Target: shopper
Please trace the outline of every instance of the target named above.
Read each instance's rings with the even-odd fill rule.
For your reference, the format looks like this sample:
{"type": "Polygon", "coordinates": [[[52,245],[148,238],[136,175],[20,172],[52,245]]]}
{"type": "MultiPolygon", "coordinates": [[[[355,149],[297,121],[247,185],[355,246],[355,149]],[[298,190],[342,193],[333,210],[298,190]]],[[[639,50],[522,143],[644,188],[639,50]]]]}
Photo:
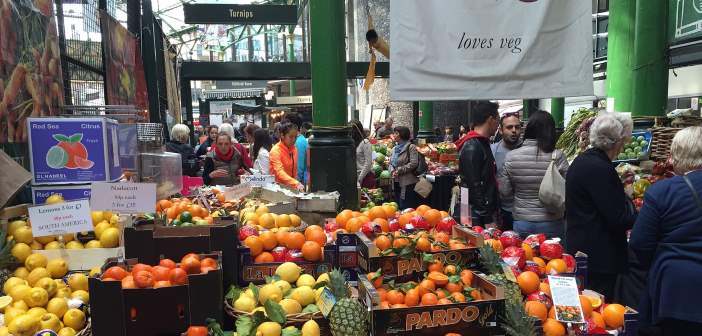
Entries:
{"type": "Polygon", "coordinates": [[[209,125],[206,130],[208,136],[206,140],[199,146],[196,152],[196,156],[199,158],[207,154],[212,146],[216,143],[216,139],[218,134],[218,125],[209,125]]]}
{"type": "Polygon", "coordinates": [[[375,188],[375,176],[372,170],[373,159],[372,158],[372,148],[369,140],[365,136],[362,124],[359,120],[352,120],[349,124],[351,128],[351,132],[352,138],[356,147],[356,151],[357,181],[359,186],[366,188],[375,188]]]}
{"type": "MultiPolygon", "coordinates": [[[[537,111],[530,116],[525,132],[525,140],[521,147],[507,152],[502,169],[498,160],[498,170],[501,170],[499,181],[499,189],[504,210],[504,202],[508,202],[511,207],[513,199],[514,230],[524,238],[531,234],[544,234],[549,238],[562,238],[564,233],[563,212],[545,207],[539,199],[539,192],[542,181],[551,162],[555,163],[561,176],[565,177],[568,166],[567,160],[562,151],[555,149],[556,138],[555,123],[550,114],[544,111],[537,111]]],[[[503,141],[495,145],[503,146],[508,141],[515,141],[514,132],[505,129],[503,141]]],[[[503,214],[511,216],[511,212],[503,210],[503,214]]],[[[503,122],[503,126],[514,121],[503,122]]],[[[502,217],[504,223],[506,215],[502,217]]],[[[505,119],[516,119],[512,117],[505,119]]]]}
{"type": "Polygon", "coordinates": [[[627,271],[627,242],[626,231],[631,228],[636,218],[636,213],[612,162],[630,140],[633,127],[631,118],[622,114],[604,113],[599,115],[591,125],[589,139],[592,147],[578,156],[569,168],[566,178],[566,250],[572,254],[580,251],[588,255],[588,274],[587,283],[590,288],[602,294],[607,298],[613,298],[615,285],[619,276],[627,271]]]}
{"type": "Polygon", "coordinates": [[[373,136],[378,139],[380,139],[379,134],[382,129],[384,125],[383,121],[377,120],[373,122],[373,136]]]}
{"type": "Polygon", "coordinates": [[[253,162],[249,153],[247,149],[235,139],[235,129],[231,124],[227,123],[223,123],[219,128],[219,134],[225,134],[229,135],[231,140],[232,140],[233,146],[239,153],[243,161],[244,166],[248,169],[253,168],[253,162]]]}
{"type": "Polygon", "coordinates": [[[240,183],[239,177],[245,169],[242,159],[241,154],[233,148],[231,136],[225,133],[218,134],[216,144],[213,148],[206,156],[203,174],[203,180],[206,185],[235,185],[240,183]]]}
{"type": "Polygon", "coordinates": [[[697,303],[702,297],[698,282],[702,276],[702,127],[691,127],[678,131],[671,144],[671,155],[674,169],[677,176],[655,183],[645,193],[643,206],[631,233],[630,246],[644,267],[649,267],[647,286],[642,295],[642,299],[639,309],[643,335],[689,335],[693,330],[702,331],[702,309],[697,303]]]}
{"type": "MultiPolygon", "coordinates": [[[[508,113],[501,116],[499,132],[501,136],[501,140],[491,145],[491,150],[495,159],[497,170],[497,176],[501,176],[503,169],[506,156],[511,151],[521,146],[521,138],[522,124],[519,118],[519,112],[515,113],[508,113]]],[[[513,197],[501,197],[501,207],[500,212],[502,219],[502,226],[506,229],[513,229],[513,197]]]]}
{"type": "Polygon", "coordinates": [[[444,137],[443,141],[446,142],[454,142],[455,140],[454,135],[453,128],[449,126],[446,126],[444,130],[444,137]]]}
{"type": "Polygon", "coordinates": [[[270,151],[272,148],[272,140],[267,131],[263,129],[259,128],[254,131],[253,140],[252,154],[254,161],[254,169],[260,173],[264,175],[270,175],[270,151]]]}
{"type": "Polygon", "coordinates": [[[393,125],[394,121],[392,117],[388,117],[384,122],[384,126],[379,129],[376,134],[377,134],[377,138],[382,139],[392,136],[395,132],[395,129],[393,129],[393,125]]]}
{"type": "Polygon", "coordinates": [[[473,119],[475,123],[475,130],[469,132],[455,143],[460,150],[459,163],[459,171],[461,182],[461,186],[469,189],[469,203],[471,208],[472,224],[484,226],[490,224],[500,224],[499,217],[500,202],[497,181],[495,160],[491,151],[489,138],[497,131],[499,120],[498,105],[491,102],[481,102],[476,107],[473,114],[473,119]]]}
{"type": "Polygon", "coordinates": [[[189,139],[190,129],[185,124],[177,124],[172,127],[170,135],[170,141],[166,143],[165,150],[167,152],[171,152],[181,154],[182,174],[186,176],[196,176],[199,170],[199,168],[193,147],[188,143],[189,139]]]}
{"type": "Polygon", "coordinates": [[[277,183],[293,188],[300,191],[304,191],[304,186],[300,181],[296,179],[298,166],[297,162],[298,158],[297,150],[295,143],[299,133],[296,125],[288,122],[285,122],[279,125],[279,130],[281,135],[281,139],[272,149],[270,153],[270,160],[269,167],[270,171],[276,178],[277,183]]]}
{"type": "MultiPolygon", "coordinates": [[[[308,142],[304,135],[299,132],[295,141],[295,146],[297,150],[297,174],[296,178],[300,183],[305,184],[307,180],[307,175],[308,171],[307,166],[307,154],[308,142]]],[[[302,126],[302,120],[298,113],[289,113],[284,115],[283,120],[291,123],[296,126],[299,131],[302,126]]]]}
{"type": "Polygon", "coordinates": [[[301,128],[300,132],[305,138],[309,138],[311,135],[310,131],[311,131],[313,126],[312,123],[308,122],[303,122],[301,128]]]}
{"type": "Polygon", "coordinates": [[[253,144],[254,142],[254,133],[257,129],[261,128],[257,125],[252,123],[253,124],[248,124],[244,129],[244,133],[246,138],[246,142],[249,144],[253,144]]]}
{"type": "Polygon", "coordinates": [[[467,131],[466,132],[466,127],[464,125],[460,125],[459,132],[459,139],[466,135],[467,131]]]}
{"type": "Polygon", "coordinates": [[[410,131],[407,127],[401,126],[395,127],[394,139],[396,143],[391,156],[390,164],[393,180],[393,190],[400,209],[413,208],[417,206],[419,201],[419,196],[414,190],[415,185],[419,180],[415,173],[418,166],[418,152],[416,146],[410,142],[410,131]]]}

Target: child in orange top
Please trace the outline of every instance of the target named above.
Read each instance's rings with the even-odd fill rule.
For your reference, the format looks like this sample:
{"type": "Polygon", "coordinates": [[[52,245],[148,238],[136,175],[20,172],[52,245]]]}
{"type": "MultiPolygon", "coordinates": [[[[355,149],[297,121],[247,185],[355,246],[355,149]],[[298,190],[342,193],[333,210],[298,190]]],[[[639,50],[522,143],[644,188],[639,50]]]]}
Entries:
{"type": "Polygon", "coordinates": [[[298,130],[296,126],[290,123],[282,123],[279,127],[281,138],[280,142],[273,146],[270,152],[270,173],[275,176],[276,182],[293,188],[302,191],[305,187],[295,178],[297,175],[297,163],[298,157],[295,142],[298,134],[298,130]]]}

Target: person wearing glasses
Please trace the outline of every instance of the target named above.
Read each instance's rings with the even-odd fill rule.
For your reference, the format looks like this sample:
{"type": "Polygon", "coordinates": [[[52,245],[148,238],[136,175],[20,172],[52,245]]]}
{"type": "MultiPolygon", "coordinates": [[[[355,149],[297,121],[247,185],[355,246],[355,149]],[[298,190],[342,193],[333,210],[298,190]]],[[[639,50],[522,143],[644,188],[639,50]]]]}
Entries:
{"type": "Polygon", "coordinates": [[[284,122],[279,126],[280,140],[272,149],[270,153],[270,158],[269,169],[272,175],[274,175],[277,183],[290,187],[299,191],[303,191],[304,187],[302,183],[296,179],[298,166],[297,162],[298,158],[297,150],[295,143],[298,136],[298,129],[296,125],[289,122],[284,122]]]}
{"type": "MultiPolygon", "coordinates": [[[[521,146],[521,136],[522,126],[518,111],[514,113],[506,113],[501,118],[499,132],[501,136],[501,140],[491,145],[491,149],[497,166],[497,176],[501,175],[503,170],[506,156],[509,152],[518,148],[521,146]]],[[[513,226],[513,198],[501,198],[501,211],[503,227],[511,230],[513,226]]]]}

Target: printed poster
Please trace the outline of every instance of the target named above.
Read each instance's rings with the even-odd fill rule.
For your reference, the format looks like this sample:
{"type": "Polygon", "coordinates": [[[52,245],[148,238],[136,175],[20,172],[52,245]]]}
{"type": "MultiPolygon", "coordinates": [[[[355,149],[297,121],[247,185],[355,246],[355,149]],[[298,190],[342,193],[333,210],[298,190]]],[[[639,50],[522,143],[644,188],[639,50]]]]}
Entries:
{"type": "Polygon", "coordinates": [[[548,278],[555,310],[556,320],[567,323],[585,323],[584,314],[581,305],[577,283],[575,277],[571,277],[555,276],[549,275],[548,278]]]}

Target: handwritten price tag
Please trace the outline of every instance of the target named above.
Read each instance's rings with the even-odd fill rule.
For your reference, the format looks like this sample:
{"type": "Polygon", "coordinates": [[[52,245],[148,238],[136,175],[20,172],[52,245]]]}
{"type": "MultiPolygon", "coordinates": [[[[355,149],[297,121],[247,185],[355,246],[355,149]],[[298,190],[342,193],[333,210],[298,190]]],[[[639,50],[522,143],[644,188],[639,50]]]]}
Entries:
{"type": "Polygon", "coordinates": [[[155,212],[156,196],[156,184],[152,183],[93,183],[90,203],[92,210],[112,211],[112,212],[129,214],[151,212],[155,212]]]}
{"type": "Polygon", "coordinates": [[[272,175],[243,175],[241,176],[240,176],[242,184],[243,183],[247,183],[253,186],[265,186],[270,185],[275,183],[275,177],[272,175]]]}
{"type": "Polygon", "coordinates": [[[32,224],[32,232],[34,237],[39,237],[81,232],[93,231],[90,209],[90,204],[88,199],[57,204],[31,207],[28,209],[30,220],[32,224]]]}

